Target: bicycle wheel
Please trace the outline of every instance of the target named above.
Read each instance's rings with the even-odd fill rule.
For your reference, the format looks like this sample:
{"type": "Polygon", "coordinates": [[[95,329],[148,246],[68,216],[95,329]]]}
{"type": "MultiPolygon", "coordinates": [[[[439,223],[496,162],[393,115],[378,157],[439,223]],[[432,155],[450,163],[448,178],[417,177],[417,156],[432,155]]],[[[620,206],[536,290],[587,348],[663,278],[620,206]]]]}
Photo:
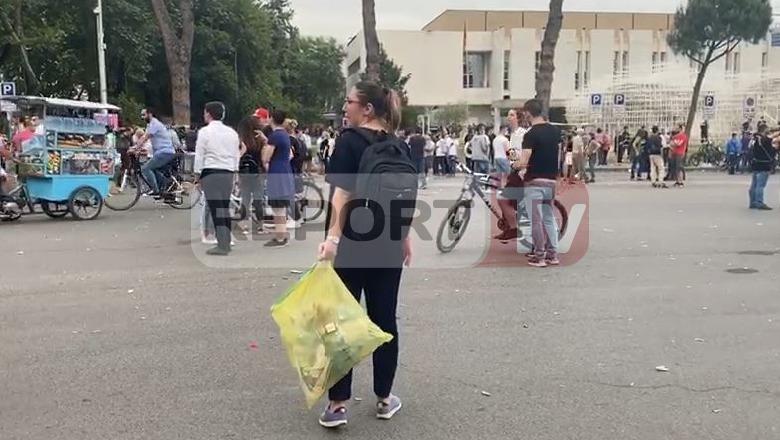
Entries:
{"type": "Polygon", "coordinates": [[[170,196],[164,199],[165,203],[174,209],[189,210],[199,202],[201,195],[201,191],[191,182],[180,182],[174,178],[174,182],[172,186],[172,191],[169,192],[170,196]]]}
{"type": "Polygon", "coordinates": [[[121,181],[117,186],[112,180],[108,195],[104,201],[105,206],[114,211],[125,211],[130,209],[136,205],[142,194],[142,187],[137,176],[133,175],[127,175],[126,172],[121,181]]]}
{"type": "Polygon", "coordinates": [[[316,220],[321,216],[325,209],[325,202],[321,189],[312,182],[303,182],[303,197],[300,201],[300,211],[304,222],[312,222],[316,220]]]}
{"type": "Polygon", "coordinates": [[[471,201],[460,200],[448,211],[447,215],[439,227],[437,235],[437,248],[442,253],[448,253],[452,251],[462,238],[469,223],[471,214],[471,201]]]}
{"type": "Polygon", "coordinates": [[[68,207],[70,212],[75,219],[84,221],[89,220],[93,220],[98,217],[104,204],[103,199],[98,191],[91,187],[81,187],[73,192],[68,202],[68,207]]]}

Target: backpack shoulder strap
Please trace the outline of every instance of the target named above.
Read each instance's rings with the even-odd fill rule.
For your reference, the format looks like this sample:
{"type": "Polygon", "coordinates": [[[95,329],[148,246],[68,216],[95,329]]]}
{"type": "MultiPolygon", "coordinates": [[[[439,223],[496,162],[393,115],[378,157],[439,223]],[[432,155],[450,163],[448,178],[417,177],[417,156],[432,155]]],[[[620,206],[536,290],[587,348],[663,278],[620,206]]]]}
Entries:
{"type": "Polygon", "coordinates": [[[366,141],[368,145],[372,145],[377,142],[377,138],[375,132],[371,130],[364,128],[358,127],[354,128],[350,127],[343,130],[342,134],[346,132],[352,132],[356,134],[366,141]]]}

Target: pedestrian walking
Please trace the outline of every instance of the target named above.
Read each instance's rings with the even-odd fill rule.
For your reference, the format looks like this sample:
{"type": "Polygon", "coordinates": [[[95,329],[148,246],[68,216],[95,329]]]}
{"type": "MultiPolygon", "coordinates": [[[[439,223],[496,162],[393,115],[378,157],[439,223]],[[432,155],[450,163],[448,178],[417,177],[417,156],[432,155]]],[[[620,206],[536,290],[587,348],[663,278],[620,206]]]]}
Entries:
{"type": "Polygon", "coordinates": [[[601,146],[596,139],[595,135],[591,133],[588,137],[588,145],[586,150],[586,154],[588,161],[588,169],[590,176],[586,181],[586,183],[595,183],[595,168],[599,158],[599,153],[601,150],[601,146]]]}
{"type": "Polygon", "coordinates": [[[675,187],[684,187],[684,173],[685,159],[687,152],[689,139],[685,132],[685,127],[681,124],[678,128],[678,133],[672,138],[671,147],[671,162],[674,169],[673,176],[675,180],[675,187]]]}
{"type": "Polygon", "coordinates": [[[490,171],[490,162],[489,158],[490,150],[490,142],[489,138],[486,134],[484,125],[479,125],[477,134],[471,140],[471,147],[472,153],[471,158],[473,166],[473,170],[475,173],[486,174],[490,171]]]}
{"type": "Polygon", "coordinates": [[[663,140],[659,132],[659,127],[653,126],[651,129],[651,133],[646,143],[646,148],[648,152],[650,163],[650,173],[652,186],[656,188],[667,188],[668,186],[663,181],[665,174],[663,155],[663,140]]]}
{"type": "Polygon", "coordinates": [[[777,141],[773,141],[767,134],[768,130],[766,124],[759,127],[753,141],[751,169],[752,169],[752,179],[749,191],[749,208],[759,210],[771,210],[773,209],[764,203],[764,192],[768,182],[769,176],[776,166],[777,150],[780,146],[777,141]]]}
{"type": "Polygon", "coordinates": [[[423,137],[421,128],[417,128],[415,134],[409,138],[408,142],[410,149],[412,159],[416,167],[418,174],[418,188],[422,189],[426,187],[427,185],[425,174],[425,153],[426,139],[423,137]]]}
{"type": "Polygon", "coordinates": [[[222,123],[225,113],[224,103],[219,102],[210,102],[205,105],[204,112],[204,119],[207,125],[199,131],[196,146],[194,170],[199,184],[202,188],[207,200],[207,205],[213,221],[217,240],[217,246],[207,251],[207,255],[226,256],[231,252],[232,228],[229,206],[234,180],[234,175],[238,168],[241,148],[238,134],[231,128],[222,123]]]}
{"type": "Polygon", "coordinates": [[[447,175],[452,178],[455,174],[457,169],[456,165],[458,161],[458,143],[457,139],[449,138],[448,145],[448,150],[446,162],[447,168],[447,175]]]}
{"type": "Polygon", "coordinates": [[[254,218],[258,233],[263,232],[264,199],[264,184],[265,170],[261,167],[262,162],[261,153],[263,148],[267,143],[267,139],[262,131],[262,126],[259,119],[253,115],[243,119],[238,126],[238,132],[241,143],[239,169],[239,182],[242,206],[246,214],[247,218],[245,222],[239,226],[243,234],[247,236],[252,234],[251,221],[254,218]]]}
{"type": "Polygon", "coordinates": [[[628,126],[624,126],[623,131],[618,137],[617,142],[617,162],[621,165],[623,162],[623,158],[629,150],[631,142],[631,137],[628,126]]]}
{"type": "Polygon", "coordinates": [[[287,218],[287,213],[295,194],[295,185],[291,163],[292,155],[292,147],[291,138],[285,126],[287,115],[283,110],[274,110],[271,114],[272,127],[273,131],[268,138],[268,144],[263,150],[262,159],[264,166],[267,171],[266,188],[269,204],[272,209],[274,218],[274,238],[265,243],[264,248],[281,248],[289,245],[287,218]]]}
{"type": "Polygon", "coordinates": [[[631,144],[631,147],[629,151],[629,158],[631,162],[631,180],[642,180],[642,153],[644,150],[648,135],[643,125],[637,132],[631,144]]]}
{"type": "Polygon", "coordinates": [[[729,175],[734,175],[739,168],[739,164],[741,149],[741,143],[737,133],[733,132],[731,137],[727,143],[726,148],[728,171],[729,175]]]}
{"type": "Polygon", "coordinates": [[[585,154],[587,142],[585,135],[584,129],[578,128],[575,135],[572,140],[573,174],[575,178],[584,182],[587,181],[585,163],[585,154]]]}
{"type": "MultiPolygon", "coordinates": [[[[373,355],[374,379],[374,392],[377,398],[376,416],[381,419],[391,419],[402,407],[401,400],[391,393],[398,363],[399,344],[396,312],[403,264],[409,266],[412,256],[411,239],[407,236],[394,239],[383,233],[378,240],[364,241],[343,232],[352,229],[353,209],[361,209],[350,201],[358,188],[358,172],[363,154],[374,142],[397,142],[392,134],[400,122],[400,100],[396,92],[364,80],[356,84],[349,93],[344,106],[345,116],[356,129],[346,130],[339,139],[326,179],[331,186],[327,239],[319,246],[318,259],[333,261],[337,273],[358,302],[365,293],[368,317],[384,331],[392,335],[393,339],[376,350],[373,355]],[[371,266],[376,258],[382,261],[374,267],[356,267],[357,260],[368,260],[371,266]]],[[[318,422],[326,428],[335,428],[346,425],[348,420],[347,404],[352,396],[352,371],[335,385],[329,392],[329,403],[318,422]]]]}
{"type": "Polygon", "coordinates": [[[426,143],[424,152],[425,156],[425,181],[427,185],[428,176],[434,168],[434,157],[436,149],[436,144],[430,134],[426,134],[425,139],[426,139],[426,143]]]}
{"type": "Polygon", "coordinates": [[[449,149],[446,137],[440,135],[439,139],[436,143],[435,157],[434,172],[435,175],[442,176],[447,174],[447,167],[446,163],[447,155],[449,149]]]}

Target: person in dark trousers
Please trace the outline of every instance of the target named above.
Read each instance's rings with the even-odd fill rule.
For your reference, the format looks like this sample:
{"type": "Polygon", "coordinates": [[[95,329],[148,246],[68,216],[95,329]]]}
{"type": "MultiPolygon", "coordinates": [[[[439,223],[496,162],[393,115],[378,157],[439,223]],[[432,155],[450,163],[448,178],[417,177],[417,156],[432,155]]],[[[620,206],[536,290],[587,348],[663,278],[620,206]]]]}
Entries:
{"type": "MultiPolygon", "coordinates": [[[[366,80],[356,84],[345,99],[344,112],[351,125],[362,131],[347,130],[338,139],[326,179],[331,186],[330,205],[327,239],[319,246],[318,257],[320,261],[334,261],[335,268],[341,279],[358,301],[365,293],[368,317],[384,331],[392,335],[393,339],[373,353],[374,392],[377,397],[376,416],[381,419],[390,419],[402,408],[401,400],[391,393],[398,363],[398,333],[396,311],[403,264],[409,266],[412,256],[411,239],[359,241],[346,235],[342,239],[343,231],[350,230],[353,213],[359,217],[362,209],[350,203],[357,188],[358,170],[364,151],[373,143],[390,139],[400,123],[400,100],[396,92],[366,80]],[[375,259],[382,259],[384,266],[364,267],[358,264],[363,260],[371,261],[370,266],[375,259]],[[373,142],[366,137],[373,137],[373,142]]],[[[351,371],[329,391],[330,402],[318,421],[325,428],[336,428],[347,424],[347,404],[351,398],[352,376],[351,371]]]]}
{"type": "Polygon", "coordinates": [[[727,142],[726,151],[727,155],[728,173],[733,176],[739,168],[740,155],[742,147],[740,140],[737,133],[733,131],[731,139],[727,142]]]}
{"type": "Polygon", "coordinates": [[[262,162],[261,157],[262,148],[266,145],[267,139],[263,133],[259,118],[253,115],[245,118],[238,124],[238,130],[241,142],[241,155],[239,165],[239,180],[242,204],[247,216],[247,224],[239,226],[244,236],[251,236],[251,223],[253,208],[258,233],[263,232],[264,192],[264,171],[261,166],[262,162]]]}
{"type": "Polygon", "coordinates": [[[769,177],[776,164],[778,143],[773,141],[767,134],[767,125],[759,125],[758,131],[754,138],[752,152],[752,159],[751,166],[753,174],[751,184],[749,191],[749,208],[759,210],[771,210],[773,209],[764,203],[764,192],[768,182],[769,177]]]}
{"type": "Polygon", "coordinates": [[[419,188],[424,189],[427,185],[426,179],[425,158],[425,149],[427,141],[423,135],[421,129],[417,128],[416,133],[409,139],[409,145],[412,159],[416,166],[419,177],[419,188]]]}
{"type": "Polygon", "coordinates": [[[619,164],[622,164],[624,155],[629,151],[631,141],[631,137],[628,126],[625,126],[622,133],[618,136],[617,141],[617,149],[618,147],[617,156],[617,160],[619,164]]]}
{"type": "Polygon", "coordinates": [[[226,256],[231,252],[231,216],[229,210],[230,198],[233,188],[234,176],[238,168],[240,152],[240,142],[238,134],[231,128],[222,123],[225,113],[224,103],[218,102],[211,102],[206,104],[204,111],[204,119],[207,125],[199,131],[196,146],[194,171],[198,176],[197,180],[203,189],[216,231],[218,246],[207,251],[207,255],[226,256]]]}

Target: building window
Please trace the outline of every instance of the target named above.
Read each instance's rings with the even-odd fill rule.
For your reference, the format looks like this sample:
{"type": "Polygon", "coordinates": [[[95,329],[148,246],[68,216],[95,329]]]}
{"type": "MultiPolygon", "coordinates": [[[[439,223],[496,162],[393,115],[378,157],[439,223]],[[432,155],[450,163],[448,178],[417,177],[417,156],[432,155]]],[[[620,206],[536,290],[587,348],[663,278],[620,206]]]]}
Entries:
{"type": "Polygon", "coordinates": [[[623,51],[622,56],[622,72],[626,75],[629,71],[629,52],[627,51],[623,51]]]}
{"type": "Polygon", "coordinates": [[[577,51],[576,64],[576,68],[574,80],[575,84],[575,91],[579,91],[581,89],[582,67],[582,51],[577,51]]]}
{"type": "Polygon", "coordinates": [[[737,52],[733,53],[733,68],[732,73],[736,75],[736,74],[740,73],[741,67],[741,54],[737,52]]]}
{"type": "Polygon", "coordinates": [[[665,64],[667,61],[667,52],[663,51],[664,52],[660,52],[660,62],[661,64],[665,64]]]}
{"type": "Polygon", "coordinates": [[[727,75],[731,72],[732,68],[732,53],[727,53],[725,57],[725,71],[727,75]]]}
{"type": "Polygon", "coordinates": [[[504,51],[503,70],[503,91],[510,91],[510,56],[511,55],[510,51],[504,51]]]}
{"type": "Polygon", "coordinates": [[[618,76],[620,73],[620,52],[618,51],[614,51],[613,66],[613,76],[618,76]]]}
{"type": "Polygon", "coordinates": [[[490,52],[467,52],[464,60],[463,73],[463,88],[485,88],[489,87],[489,66],[490,52]]]}
{"type": "Polygon", "coordinates": [[[348,75],[346,76],[351,76],[356,74],[360,71],[361,59],[362,58],[359,58],[349,65],[348,70],[348,75]]]}
{"type": "Polygon", "coordinates": [[[761,67],[765,69],[766,68],[768,68],[768,52],[763,52],[762,55],[761,67]]]}
{"type": "Polygon", "coordinates": [[[652,67],[655,69],[659,62],[659,53],[657,52],[653,52],[652,55],[652,59],[651,64],[652,62],[652,67]]]}
{"type": "Polygon", "coordinates": [[[585,51],[584,65],[583,82],[585,88],[587,89],[589,86],[591,63],[590,51],[585,51]]]}

